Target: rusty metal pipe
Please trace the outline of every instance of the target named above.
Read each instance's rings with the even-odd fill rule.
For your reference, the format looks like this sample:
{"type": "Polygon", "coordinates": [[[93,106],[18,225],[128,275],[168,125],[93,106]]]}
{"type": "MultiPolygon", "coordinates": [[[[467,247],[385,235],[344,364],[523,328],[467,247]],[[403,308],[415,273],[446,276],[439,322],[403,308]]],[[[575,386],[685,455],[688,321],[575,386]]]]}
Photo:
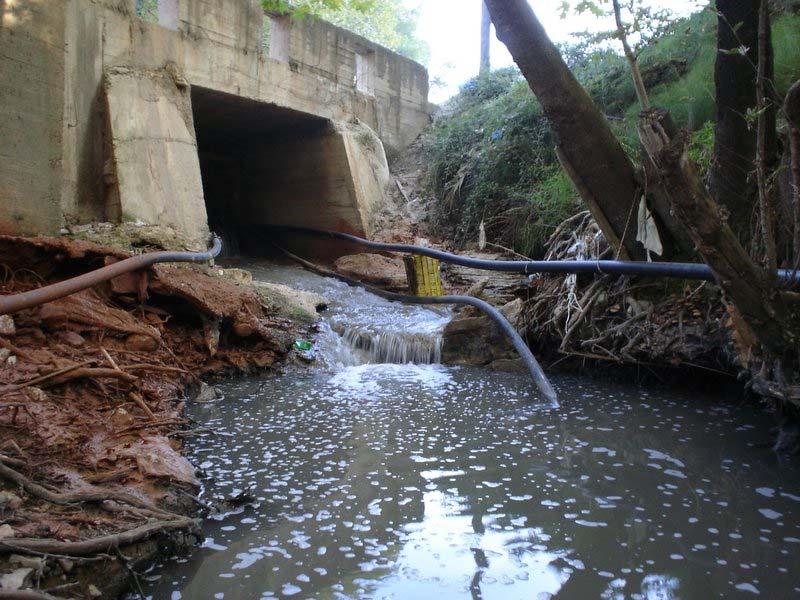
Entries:
{"type": "Polygon", "coordinates": [[[212,246],[205,252],[179,252],[163,251],[141,254],[115,263],[76,277],[22,293],[0,296],[0,315],[13,313],[64,297],[89,288],[127,273],[143,269],[158,263],[171,262],[180,262],[201,263],[209,261],[218,256],[223,248],[219,236],[212,235],[212,246]]]}

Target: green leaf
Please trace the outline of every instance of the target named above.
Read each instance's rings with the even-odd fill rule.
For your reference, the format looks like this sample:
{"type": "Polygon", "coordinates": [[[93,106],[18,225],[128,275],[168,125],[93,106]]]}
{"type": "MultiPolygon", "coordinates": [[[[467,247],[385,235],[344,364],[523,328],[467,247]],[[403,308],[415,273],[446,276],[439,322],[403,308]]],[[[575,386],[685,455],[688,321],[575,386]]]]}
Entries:
{"type": "Polygon", "coordinates": [[[296,340],[294,345],[297,350],[302,351],[308,351],[313,348],[313,344],[305,340],[296,340]]]}

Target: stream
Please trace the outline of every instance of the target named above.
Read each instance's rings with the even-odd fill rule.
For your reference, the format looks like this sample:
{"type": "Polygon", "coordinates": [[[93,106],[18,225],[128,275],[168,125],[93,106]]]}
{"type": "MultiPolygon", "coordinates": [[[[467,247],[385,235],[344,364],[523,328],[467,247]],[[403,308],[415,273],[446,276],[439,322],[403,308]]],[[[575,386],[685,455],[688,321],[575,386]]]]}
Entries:
{"type": "Polygon", "coordinates": [[[156,599],[359,598],[622,598],[799,597],[800,589],[800,467],[796,459],[781,459],[765,446],[773,418],[758,406],[721,397],[565,376],[552,377],[563,406],[554,411],[538,395],[527,375],[439,365],[442,331],[448,312],[391,304],[368,293],[292,268],[253,263],[245,265],[258,278],[324,294],[331,303],[316,341],[317,365],[276,377],[234,381],[220,386],[226,398],[214,404],[189,406],[189,416],[217,433],[190,438],[185,451],[204,476],[203,500],[211,501],[244,495],[253,500],[204,522],[206,541],[190,556],[165,557],[140,580],[147,594],[156,599]]]}

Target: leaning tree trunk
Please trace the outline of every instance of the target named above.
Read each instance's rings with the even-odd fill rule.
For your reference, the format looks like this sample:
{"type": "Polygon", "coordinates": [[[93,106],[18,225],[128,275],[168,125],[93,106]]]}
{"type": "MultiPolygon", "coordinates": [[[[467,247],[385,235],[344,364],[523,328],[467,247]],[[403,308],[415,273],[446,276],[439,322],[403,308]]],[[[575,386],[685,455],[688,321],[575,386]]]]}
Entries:
{"type": "Polygon", "coordinates": [[[753,233],[753,210],[757,194],[757,188],[754,174],[756,157],[756,128],[751,128],[746,118],[748,112],[756,107],[757,93],[758,31],[760,0],[716,0],[718,16],[717,50],[715,66],[716,114],[714,159],[709,174],[711,192],[729,214],[729,224],[743,244],[748,245],[753,233]]]}
{"type": "Polygon", "coordinates": [[[755,264],[721,214],[718,205],[709,194],[688,155],[689,133],[676,130],[666,111],[652,110],[640,116],[639,129],[640,138],[650,158],[659,169],[671,193],[673,209],[688,230],[700,254],[714,272],[720,286],[731,301],[749,330],[747,336],[756,338],[774,359],[796,354],[800,334],[796,298],[780,291],[775,275],[755,264]]]}
{"type": "Polygon", "coordinates": [[[567,172],[610,243],[615,246],[623,245],[631,258],[644,258],[643,248],[636,243],[637,211],[642,192],[634,167],[608,125],[607,120],[572,74],[526,0],[485,0],[499,39],[505,43],[542,106],[557,141],[558,152],[567,172]]]}

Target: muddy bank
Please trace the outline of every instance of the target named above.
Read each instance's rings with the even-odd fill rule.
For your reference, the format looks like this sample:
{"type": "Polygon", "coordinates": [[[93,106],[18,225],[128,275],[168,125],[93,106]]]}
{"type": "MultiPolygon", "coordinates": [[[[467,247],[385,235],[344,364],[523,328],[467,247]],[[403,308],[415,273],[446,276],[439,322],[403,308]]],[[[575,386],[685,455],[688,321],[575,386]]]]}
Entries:
{"type": "MultiPolygon", "coordinates": [[[[165,543],[191,543],[196,524],[192,517],[198,483],[193,467],[181,454],[182,441],[195,427],[184,418],[184,403],[198,393],[209,400],[216,393],[201,380],[266,370],[287,356],[301,327],[282,303],[248,284],[246,274],[207,267],[160,265],[145,272],[121,277],[101,286],[3,318],[0,331],[0,583],[3,590],[35,588],[56,596],[80,598],[111,597],[120,592],[132,567],[165,543]]],[[[130,256],[117,247],[63,238],[1,238],[0,246],[0,293],[7,294],[28,290],[130,256]]]]}

